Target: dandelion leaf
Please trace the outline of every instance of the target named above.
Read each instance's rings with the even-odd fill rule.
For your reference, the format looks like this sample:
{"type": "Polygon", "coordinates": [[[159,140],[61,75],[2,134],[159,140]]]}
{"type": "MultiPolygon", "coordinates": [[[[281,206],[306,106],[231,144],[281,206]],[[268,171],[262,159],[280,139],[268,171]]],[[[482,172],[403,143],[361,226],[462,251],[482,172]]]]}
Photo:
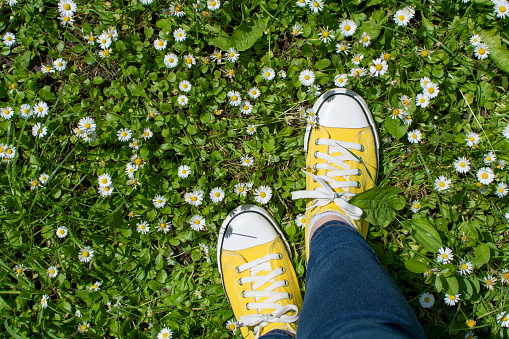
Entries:
{"type": "Polygon", "coordinates": [[[389,133],[398,140],[406,134],[408,130],[410,125],[407,125],[403,123],[398,119],[394,119],[389,115],[388,115],[385,120],[385,125],[389,133]]]}
{"type": "Polygon", "coordinates": [[[405,267],[410,271],[414,273],[418,273],[418,274],[426,272],[428,269],[426,263],[423,262],[416,259],[412,259],[405,261],[405,267]]]}
{"type": "Polygon", "coordinates": [[[490,253],[490,249],[488,245],[483,243],[479,245],[474,249],[475,253],[475,258],[473,262],[475,266],[479,267],[487,263],[490,259],[491,254],[490,253]]]}
{"type": "Polygon", "coordinates": [[[233,35],[231,41],[232,46],[238,51],[244,51],[250,48],[255,44],[257,40],[261,38],[266,28],[266,19],[258,19],[248,23],[244,23],[239,26],[234,30],[233,35]]]}
{"type": "Polygon", "coordinates": [[[509,51],[501,45],[501,38],[496,28],[491,29],[493,30],[487,31],[482,31],[480,34],[483,41],[488,45],[490,52],[490,56],[492,59],[500,69],[509,74],[509,51]]]}
{"type": "Polygon", "coordinates": [[[414,238],[417,242],[419,244],[431,252],[436,252],[439,248],[443,247],[439,233],[436,229],[429,221],[424,218],[420,218],[416,219],[410,220],[403,222],[403,224],[411,233],[414,238]]]}
{"type": "Polygon", "coordinates": [[[396,211],[404,208],[405,204],[404,199],[398,196],[402,191],[395,187],[376,187],[359,194],[350,200],[352,204],[362,209],[367,215],[366,220],[376,226],[386,227],[391,222],[395,219],[396,211]]]}

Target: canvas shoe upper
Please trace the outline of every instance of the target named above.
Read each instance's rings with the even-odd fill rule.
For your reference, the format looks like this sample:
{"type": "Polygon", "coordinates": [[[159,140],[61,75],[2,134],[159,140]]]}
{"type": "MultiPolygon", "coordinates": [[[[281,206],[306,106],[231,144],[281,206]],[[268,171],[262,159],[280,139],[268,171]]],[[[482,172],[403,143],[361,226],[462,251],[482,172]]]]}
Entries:
{"type": "Polygon", "coordinates": [[[268,212],[263,209],[253,205],[242,205],[231,212],[223,223],[219,234],[217,256],[224,288],[237,320],[237,325],[241,330],[244,338],[256,338],[274,329],[280,329],[295,333],[297,328],[295,323],[298,319],[302,301],[299,285],[291,260],[287,243],[275,222],[268,212]]]}
{"type": "Polygon", "coordinates": [[[374,121],[365,101],[356,93],[347,89],[341,88],[328,91],[321,96],[314,105],[313,110],[317,117],[317,124],[313,127],[309,126],[306,130],[304,146],[306,151],[306,190],[292,192],[292,199],[307,198],[306,221],[306,253],[309,260],[309,227],[313,216],[329,211],[339,213],[366,237],[368,228],[368,223],[360,218],[364,212],[359,208],[349,203],[349,199],[359,193],[375,186],[378,167],[378,158],[379,142],[374,121]]]}

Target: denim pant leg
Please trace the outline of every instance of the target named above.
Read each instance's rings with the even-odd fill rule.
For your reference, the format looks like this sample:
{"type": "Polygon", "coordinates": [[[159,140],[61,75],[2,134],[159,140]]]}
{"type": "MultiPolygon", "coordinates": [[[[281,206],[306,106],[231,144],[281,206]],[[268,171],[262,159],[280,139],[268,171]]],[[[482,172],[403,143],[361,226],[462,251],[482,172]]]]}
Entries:
{"type": "Polygon", "coordinates": [[[260,337],[258,338],[261,339],[294,339],[294,337],[290,335],[286,332],[282,330],[275,329],[260,337]]]}
{"type": "Polygon", "coordinates": [[[328,338],[383,339],[425,338],[422,328],[407,301],[391,277],[380,263],[373,251],[357,230],[339,221],[329,221],[316,231],[310,243],[310,258],[308,263],[306,279],[306,291],[298,328],[298,338],[328,338]]]}

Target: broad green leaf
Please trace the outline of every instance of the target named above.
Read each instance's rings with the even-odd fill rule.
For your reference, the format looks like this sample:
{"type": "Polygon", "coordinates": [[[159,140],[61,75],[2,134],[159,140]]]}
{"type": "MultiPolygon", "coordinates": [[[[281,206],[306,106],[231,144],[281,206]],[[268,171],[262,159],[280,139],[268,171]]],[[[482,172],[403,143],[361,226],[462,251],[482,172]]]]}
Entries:
{"type": "Polygon", "coordinates": [[[145,91],[140,84],[136,84],[131,83],[127,85],[128,90],[130,91],[133,96],[143,97],[147,98],[147,95],[145,91]]]}
{"type": "Polygon", "coordinates": [[[315,63],[315,68],[318,69],[323,69],[329,67],[331,63],[330,60],[326,59],[322,59],[315,63]]]}
{"type": "Polygon", "coordinates": [[[386,119],[385,120],[385,125],[389,133],[398,140],[406,134],[408,130],[410,125],[407,125],[403,123],[400,119],[392,119],[391,115],[387,115],[386,119]]]}
{"type": "Polygon", "coordinates": [[[367,215],[366,220],[372,224],[383,227],[387,226],[390,222],[394,220],[396,215],[395,211],[403,209],[405,205],[404,199],[398,196],[402,192],[399,188],[393,187],[375,187],[357,195],[349,201],[353,204],[362,209],[367,215]]]}
{"type": "Polygon", "coordinates": [[[480,35],[483,41],[488,45],[490,53],[490,58],[493,59],[497,66],[507,73],[509,73],[509,52],[506,48],[501,45],[501,38],[496,27],[489,31],[481,31],[480,35]]]}
{"type": "Polygon", "coordinates": [[[442,278],[445,279],[445,283],[444,286],[446,293],[451,294],[457,294],[459,290],[459,286],[457,278],[454,276],[450,276],[452,277],[446,277],[442,278]]]}
{"type": "Polygon", "coordinates": [[[423,273],[427,271],[428,270],[427,265],[427,264],[423,262],[416,259],[412,259],[405,261],[405,267],[410,271],[414,273],[423,273]]]}
{"type": "Polygon", "coordinates": [[[475,255],[474,264],[479,267],[487,263],[490,259],[490,249],[488,245],[484,243],[477,246],[474,251],[475,251],[475,255]]]}
{"type": "Polygon", "coordinates": [[[414,219],[403,222],[407,229],[409,229],[412,235],[418,243],[431,252],[437,252],[439,248],[443,247],[440,236],[438,232],[433,225],[430,224],[427,220],[423,218],[414,219]]]}
{"type": "Polygon", "coordinates": [[[258,39],[262,37],[265,31],[266,27],[266,19],[258,19],[253,22],[244,23],[234,29],[233,35],[231,39],[231,45],[238,51],[244,51],[248,49],[254,45],[258,39]]]}

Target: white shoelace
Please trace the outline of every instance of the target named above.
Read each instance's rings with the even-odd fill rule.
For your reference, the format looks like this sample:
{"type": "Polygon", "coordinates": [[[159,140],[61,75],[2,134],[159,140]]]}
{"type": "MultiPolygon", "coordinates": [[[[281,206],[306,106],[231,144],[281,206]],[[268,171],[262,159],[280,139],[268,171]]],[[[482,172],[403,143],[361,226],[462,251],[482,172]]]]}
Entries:
{"type": "Polygon", "coordinates": [[[289,293],[285,292],[276,293],[275,289],[279,287],[285,286],[289,283],[283,279],[275,283],[273,279],[285,272],[283,267],[271,271],[269,260],[278,260],[282,258],[281,254],[273,253],[241,265],[236,268],[237,272],[242,272],[246,270],[250,270],[251,276],[239,279],[239,284],[252,283],[252,291],[247,291],[243,292],[243,297],[247,298],[254,297],[257,302],[261,298],[266,298],[263,302],[247,303],[247,310],[256,309],[260,310],[267,309],[274,309],[274,312],[267,314],[254,314],[241,316],[237,322],[237,327],[250,326],[255,326],[254,331],[255,338],[258,338],[262,329],[270,323],[292,323],[298,320],[299,316],[298,311],[298,307],[292,304],[282,306],[278,301],[284,299],[288,299],[291,297],[289,293]],[[262,290],[258,291],[258,288],[270,282],[274,282],[262,290]],[[255,275],[262,271],[268,271],[269,273],[265,275],[255,275]],[[295,311],[295,315],[285,315],[291,311],[295,311]]]}
{"type": "Polygon", "coordinates": [[[344,161],[349,161],[362,162],[360,158],[352,154],[350,150],[362,150],[363,146],[361,144],[345,142],[331,139],[320,138],[316,140],[316,145],[329,145],[329,154],[320,152],[315,152],[315,157],[321,159],[326,160],[326,163],[320,163],[316,164],[314,169],[323,169],[327,170],[325,175],[314,175],[305,171],[305,174],[309,176],[322,185],[311,191],[308,190],[292,192],[292,199],[314,199],[312,204],[308,209],[327,205],[328,203],[333,202],[347,214],[347,216],[354,220],[359,220],[364,212],[361,209],[353,205],[348,202],[349,198],[356,195],[348,191],[348,187],[359,187],[359,181],[348,181],[348,177],[352,175],[361,175],[360,169],[350,169],[348,164],[344,161]],[[344,177],[346,181],[338,181],[333,178],[341,176],[344,177]],[[342,188],[345,192],[338,193],[333,189],[342,188]],[[330,154],[341,152],[341,155],[331,156],[330,154]],[[334,163],[337,167],[331,165],[334,163]]]}

